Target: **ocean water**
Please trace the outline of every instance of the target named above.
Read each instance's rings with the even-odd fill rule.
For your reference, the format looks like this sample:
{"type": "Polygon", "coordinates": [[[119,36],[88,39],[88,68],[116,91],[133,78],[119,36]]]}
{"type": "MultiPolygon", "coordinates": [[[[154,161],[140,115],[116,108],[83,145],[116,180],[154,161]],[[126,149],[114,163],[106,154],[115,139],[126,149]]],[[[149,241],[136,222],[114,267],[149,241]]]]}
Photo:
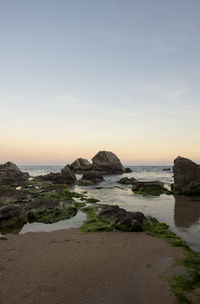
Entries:
{"type": "MultiPolygon", "coordinates": [[[[91,186],[87,187],[76,185],[72,187],[73,191],[80,192],[87,191],[89,196],[99,199],[101,204],[102,203],[117,205],[129,211],[140,211],[147,215],[155,217],[160,221],[167,223],[173,231],[188,243],[191,247],[194,250],[200,254],[200,197],[190,197],[180,196],[174,197],[173,195],[149,196],[137,195],[132,192],[131,187],[118,184],[117,181],[123,177],[134,177],[139,180],[148,181],[158,180],[163,182],[168,188],[172,182],[173,184],[173,172],[162,170],[170,167],[164,166],[128,166],[134,171],[131,173],[126,173],[122,175],[115,175],[105,176],[105,181],[97,185],[103,188],[101,189],[96,189],[96,186],[91,186]],[[116,186],[120,186],[120,188],[114,187],[116,186]]],[[[84,214],[78,214],[77,216],[69,220],[62,221],[55,224],[51,224],[47,225],[38,223],[29,224],[25,225],[21,232],[22,233],[33,231],[49,231],[72,227],[79,227],[85,219],[84,214]]],[[[21,171],[27,172],[32,176],[42,175],[52,172],[59,172],[64,166],[20,166],[21,171]]],[[[78,180],[82,175],[77,175],[78,180]]]]}

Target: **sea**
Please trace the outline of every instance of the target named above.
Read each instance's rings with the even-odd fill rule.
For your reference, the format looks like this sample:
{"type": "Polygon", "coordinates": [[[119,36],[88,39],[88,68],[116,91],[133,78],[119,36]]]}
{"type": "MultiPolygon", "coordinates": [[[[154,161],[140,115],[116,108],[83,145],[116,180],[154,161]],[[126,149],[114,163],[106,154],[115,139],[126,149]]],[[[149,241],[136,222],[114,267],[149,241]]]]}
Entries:
{"type": "MultiPolygon", "coordinates": [[[[173,182],[173,172],[169,166],[129,166],[132,170],[132,172],[121,175],[111,175],[103,177],[106,179],[97,186],[102,188],[100,189],[96,189],[97,185],[91,186],[82,186],[78,185],[72,186],[73,191],[81,193],[87,191],[88,197],[92,197],[100,200],[100,203],[120,206],[128,211],[138,211],[142,212],[147,216],[156,217],[159,221],[164,222],[169,225],[170,229],[187,242],[190,247],[200,255],[200,197],[194,197],[166,195],[165,194],[158,196],[146,196],[132,193],[131,186],[118,184],[117,181],[123,177],[133,177],[140,181],[162,181],[168,189],[173,182]]],[[[79,211],[77,215],[70,219],[51,224],[34,223],[25,225],[20,232],[21,234],[29,232],[44,231],[51,231],[55,230],[80,227],[86,217],[85,213],[79,211]]],[[[24,172],[28,172],[33,177],[39,175],[44,175],[51,172],[60,172],[63,166],[18,166],[24,172]]],[[[81,179],[81,175],[77,174],[77,179],[81,179]]]]}

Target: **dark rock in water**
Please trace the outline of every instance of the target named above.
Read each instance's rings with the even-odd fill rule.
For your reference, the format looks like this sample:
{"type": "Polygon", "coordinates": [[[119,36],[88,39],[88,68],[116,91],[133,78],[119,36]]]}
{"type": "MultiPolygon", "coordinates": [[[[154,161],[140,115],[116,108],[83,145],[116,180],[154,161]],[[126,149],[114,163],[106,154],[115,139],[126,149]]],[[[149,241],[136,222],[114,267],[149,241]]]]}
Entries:
{"type": "Polygon", "coordinates": [[[175,194],[194,195],[200,195],[200,169],[199,165],[192,161],[186,158],[180,157],[179,155],[174,161],[173,171],[174,175],[174,183],[172,186],[172,190],[175,194]]]}
{"type": "Polygon", "coordinates": [[[116,183],[118,183],[128,185],[134,184],[134,183],[138,181],[133,177],[131,178],[125,177],[121,179],[116,183]]]}
{"type": "Polygon", "coordinates": [[[0,184],[9,184],[15,182],[19,182],[24,181],[28,179],[29,175],[28,173],[24,173],[21,171],[19,169],[15,164],[11,162],[7,162],[7,163],[0,165],[0,184]]]}
{"type": "Polygon", "coordinates": [[[16,229],[23,226],[24,223],[26,222],[25,217],[26,212],[25,208],[23,204],[11,204],[9,205],[4,205],[0,207],[0,230],[2,231],[7,230],[11,230],[16,229]]]}
{"type": "Polygon", "coordinates": [[[129,212],[124,209],[117,206],[107,205],[103,205],[102,209],[99,214],[99,217],[102,219],[107,220],[117,225],[116,227],[120,230],[129,231],[143,231],[142,225],[145,220],[146,222],[146,218],[143,213],[139,212],[129,212]]]}
{"type": "Polygon", "coordinates": [[[163,171],[171,171],[171,168],[163,168],[163,171]]]}
{"type": "Polygon", "coordinates": [[[172,194],[171,193],[168,189],[165,188],[163,183],[159,181],[136,181],[133,185],[132,189],[134,193],[138,194],[151,195],[172,194]]]}
{"type": "Polygon", "coordinates": [[[80,181],[79,179],[79,184],[90,185],[96,184],[100,182],[104,181],[104,179],[100,172],[94,171],[89,171],[89,172],[84,174],[81,179],[80,181]]]}
{"type": "Polygon", "coordinates": [[[77,173],[81,173],[80,174],[85,172],[86,171],[91,170],[91,165],[89,161],[85,159],[81,158],[79,158],[73,162],[70,166],[70,170],[71,170],[77,173]]]}
{"type": "Polygon", "coordinates": [[[125,170],[119,159],[114,153],[107,151],[100,151],[93,157],[92,162],[93,162],[92,166],[93,170],[105,172],[103,173],[107,174],[121,174],[125,172],[125,170]]]}
{"type": "Polygon", "coordinates": [[[74,173],[74,172],[71,171],[68,165],[66,165],[61,171],[61,173],[52,173],[42,176],[38,176],[37,179],[47,181],[49,181],[53,183],[62,184],[74,184],[76,181],[76,177],[74,173]]]}
{"type": "Polygon", "coordinates": [[[131,173],[133,171],[129,168],[125,168],[125,173],[131,173]]]}
{"type": "Polygon", "coordinates": [[[28,222],[32,222],[53,223],[62,220],[70,218],[76,215],[78,210],[73,201],[71,200],[62,202],[47,200],[37,200],[39,201],[34,201],[29,204],[29,209],[27,212],[28,222]]]}

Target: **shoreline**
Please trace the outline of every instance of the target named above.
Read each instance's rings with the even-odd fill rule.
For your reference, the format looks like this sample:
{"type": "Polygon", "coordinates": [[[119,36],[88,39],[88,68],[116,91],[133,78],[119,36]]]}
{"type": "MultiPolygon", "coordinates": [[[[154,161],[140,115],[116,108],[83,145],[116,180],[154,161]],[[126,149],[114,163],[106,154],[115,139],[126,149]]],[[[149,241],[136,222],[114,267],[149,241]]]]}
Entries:
{"type": "Polygon", "coordinates": [[[177,273],[183,273],[183,267],[178,266],[174,267],[176,261],[183,258],[183,249],[171,246],[163,240],[149,236],[141,232],[91,232],[83,235],[77,228],[52,232],[39,232],[20,235],[7,234],[8,241],[1,241],[0,262],[1,271],[0,276],[2,283],[0,294],[0,303],[12,304],[17,303],[23,304],[44,303],[54,304],[59,303],[89,303],[94,304],[105,303],[114,303],[118,304],[127,303],[141,303],[164,304],[174,303],[175,298],[167,280],[177,273]],[[12,286],[12,293],[9,292],[12,286]]]}

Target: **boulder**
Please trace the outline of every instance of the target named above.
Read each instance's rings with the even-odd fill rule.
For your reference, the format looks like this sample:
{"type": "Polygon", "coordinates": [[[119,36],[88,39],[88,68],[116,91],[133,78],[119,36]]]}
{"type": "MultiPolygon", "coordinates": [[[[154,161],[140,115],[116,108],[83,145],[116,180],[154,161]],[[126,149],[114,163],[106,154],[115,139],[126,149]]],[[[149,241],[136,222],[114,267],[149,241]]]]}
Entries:
{"type": "Polygon", "coordinates": [[[172,190],[175,194],[196,195],[200,195],[200,166],[191,160],[180,156],[174,160],[173,172],[174,174],[174,183],[172,186],[172,190]]]}
{"type": "Polygon", "coordinates": [[[121,174],[125,172],[125,170],[119,159],[113,152],[105,151],[99,151],[92,159],[92,164],[93,170],[100,171],[104,173],[102,174],[121,174]]]}
{"type": "Polygon", "coordinates": [[[6,205],[0,206],[0,226],[1,232],[5,230],[3,229],[10,230],[16,229],[22,226],[25,222],[25,216],[26,212],[25,208],[23,204],[9,204],[11,205],[6,205]]]}
{"type": "Polygon", "coordinates": [[[79,181],[79,184],[90,185],[96,184],[100,182],[104,181],[104,179],[100,172],[96,171],[90,171],[87,173],[85,173],[79,181]]]}
{"type": "Polygon", "coordinates": [[[0,165],[0,184],[9,184],[15,182],[19,182],[24,181],[28,179],[29,175],[28,173],[24,173],[21,171],[19,169],[15,164],[9,161],[10,162],[8,162],[4,164],[0,165]]]}
{"type": "Polygon", "coordinates": [[[142,226],[144,221],[146,221],[146,218],[143,213],[139,212],[129,212],[124,209],[117,206],[107,205],[103,205],[103,206],[98,216],[102,219],[110,221],[110,222],[118,225],[118,229],[128,231],[141,231],[143,230],[142,226]]]}
{"type": "Polygon", "coordinates": [[[171,193],[169,190],[165,188],[163,183],[159,181],[138,181],[134,182],[132,189],[133,192],[137,194],[152,195],[170,194],[171,193]]]}
{"type": "Polygon", "coordinates": [[[121,178],[117,183],[128,185],[134,184],[134,183],[138,181],[133,177],[132,178],[124,177],[125,178],[121,178]]]}
{"type": "Polygon", "coordinates": [[[75,172],[77,173],[81,173],[80,174],[86,171],[91,169],[91,165],[89,161],[85,159],[81,158],[79,158],[73,162],[70,166],[70,169],[75,172]]]}
{"type": "Polygon", "coordinates": [[[61,173],[52,173],[45,175],[36,177],[38,178],[36,179],[47,181],[49,181],[56,184],[66,184],[70,185],[75,183],[76,181],[76,177],[73,171],[71,171],[69,165],[66,165],[61,171],[61,173]]]}

